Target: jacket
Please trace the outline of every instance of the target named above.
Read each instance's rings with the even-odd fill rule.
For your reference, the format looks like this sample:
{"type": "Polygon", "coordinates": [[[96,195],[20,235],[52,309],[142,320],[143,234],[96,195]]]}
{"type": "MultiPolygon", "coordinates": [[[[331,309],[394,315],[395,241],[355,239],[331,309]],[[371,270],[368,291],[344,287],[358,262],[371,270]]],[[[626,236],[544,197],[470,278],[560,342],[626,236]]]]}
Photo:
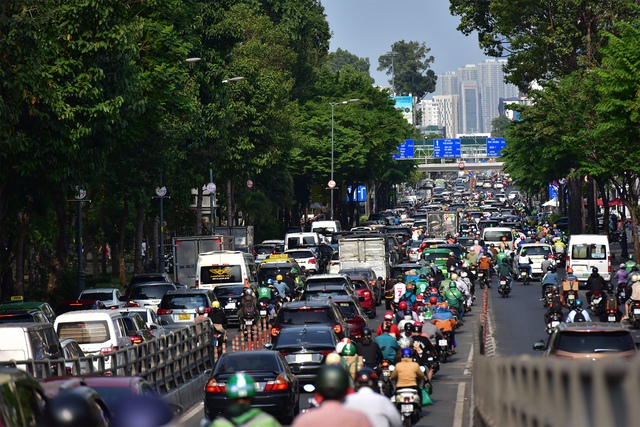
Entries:
{"type": "Polygon", "coordinates": [[[228,321],[224,312],[222,309],[212,309],[208,314],[209,319],[211,320],[213,324],[220,324],[224,327],[226,328],[228,321]]]}
{"type": "Polygon", "coordinates": [[[478,261],[478,268],[481,269],[490,269],[492,266],[492,264],[491,260],[487,257],[480,257],[478,261]]]}
{"type": "Polygon", "coordinates": [[[383,361],[383,356],[381,350],[379,346],[376,342],[369,338],[365,338],[356,343],[357,354],[362,356],[365,366],[372,368],[376,368],[383,361]]]}
{"type": "Polygon", "coordinates": [[[391,380],[397,380],[397,388],[410,387],[418,388],[418,379],[426,380],[425,374],[420,370],[420,366],[410,358],[402,358],[400,362],[395,365],[395,368],[391,375],[391,380]]]}
{"type": "Polygon", "coordinates": [[[281,427],[281,424],[272,416],[256,408],[252,408],[248,405],[242,405],[232,404],[225,412],[225,417],[216,419],[209,427],[230,427],[234,426],[241,427],[281,427]]]}

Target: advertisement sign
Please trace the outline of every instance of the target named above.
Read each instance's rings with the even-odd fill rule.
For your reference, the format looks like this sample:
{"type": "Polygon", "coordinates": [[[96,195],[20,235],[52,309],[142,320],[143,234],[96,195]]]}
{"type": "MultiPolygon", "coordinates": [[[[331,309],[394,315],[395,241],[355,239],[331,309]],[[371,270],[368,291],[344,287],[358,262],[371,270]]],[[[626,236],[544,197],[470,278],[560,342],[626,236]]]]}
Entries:
{"type": "Polygon", "coordinates": [[[395,109],[401,111],[404,118],[411,124],[413,124],[413,100],[411,96],[399,96],[390,98],[395,101],[395,109]]]}

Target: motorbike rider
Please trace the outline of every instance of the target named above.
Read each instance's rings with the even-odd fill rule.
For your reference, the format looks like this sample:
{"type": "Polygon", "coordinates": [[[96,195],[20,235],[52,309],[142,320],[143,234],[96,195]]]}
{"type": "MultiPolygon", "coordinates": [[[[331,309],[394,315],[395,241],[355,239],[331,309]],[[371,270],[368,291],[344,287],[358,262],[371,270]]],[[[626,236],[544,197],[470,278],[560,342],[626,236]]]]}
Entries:
{"type": "Polygon", "coordinates": [[[462,305],[465,312],[470,311],[471,304],[472,300],[472,296],[466,282],[459,278],[457,273],[451,273],[451,281],[456,282],[456,288],[461,292],[465,299],[462,305]]]}
{"type": "Polygon", "coordinates": [[[541,269],[543,272],[548,271],[549,271],[549,266],[550,268],[553,264],[553,263],[549,258],[549,256],[545,254],[543,258],[545,258],[544,259],[541,264],[541,269]]]}
{"type": "Polygon", "coordinates": [[[356,347],[353,343],[349,343],[344,345],[341,351],[341,354],[345,362],[348,372],[355,380],[356,372],[365,366],[363,356],[358,355],[356,347]]]}
{"type": "Polygon", "coordinates": [[[636,262],[634,260],[634,255],[632,254],[630,254],[628,259],[625,263],[625,268],[630,274],[632,270],[632,269],[637,266],[636,262]]]}
{"type": "Polygon", "coordinates": [[[527,254],[527,250],[523,248],[520,253],[519,257],[518,258],[518,270],[520,270],[520,268],[526,268],[528,276],[531,280],[532,276],[532,266],[531,266],[533,263],[531,259],[527,254]]]}
{"type": "Polygon", "coordinates": [[[429,283],[425,274],[420,274],[418,282],[416,286],[416,294],[425,294],[425,293],[429,286],[429,283]]]}
{"type": "Polygon", "coordinates": [[[424,381],[427,379],[424,373],[420,370],[420,366],[415,362],[413,360],[413,352],[411,348],[404,348],[401,353],[401,357],[400,362],[396,363],[395,368],[391,375],[390,379],[396,382],[396,389],[407,388],[415,389],[419,397],[420,395],[420,390],[418,381],[424,381]]]}
{"type": "Polygon", "coordinates": [[[559,314],[561,319],[563,318],[563,303],[562,298],[560,294],[559,288],[557,285],[552,288],[552,298],[548,308],[544,315],[545,325],[550,324],[552,314],[556,313],[559,314]]]}
{"type": "MultiPolygon", "coordinates": [[[[422,335],[422,325],[413,324],[412,327],[412,333],[414,356],[415,360],[422,366],[430,366],[427,359],[429,355],[433,356],[437,355],[436,349],[429,339],[422,335]]],[[[433,372],[431,368],[427,374],[427,380],[431,383],[433,372]]]]}
{"type": "Polygon", "coordinates": [[[385,323],[382,326],[382,334],[380,334],[375,338],[375,342],[377,343],[381,350],[383,356],[383,360],[386,360],[391,362],[395,362],[400,347],[396,338],[390,335],[390,328],[389,324],[385,323]]]}
{"type": "MultiPolygon", "coordinates": [[[[270,318],[276,315],[276,309],[278,302],[276,295],[275,288],[272,291],[272,288],[268,286],[261,286],[258,290],[258,302],[265,304],[268,308],[270,318]]],[[[273,283],[272,279],[268,279],[272,282],[273,283]]]]}
{"type": "Polygon", "coordinates": [[[372,339],[372,332],[370,328],[366,327],[362,331],[362,340],[355,342],[357,355],[358,354],[362,356],[364,365],[375,370],[377,369],[383,360],[383,356],[379,345],[372,339]]]}
{"type": "Polygon", "coordinates": [[[474,239],[474,243],[471,249],[474,252],[479,256],[482,249],[483,249],[479,242],[480,241],[476,239],[475,241],[474,239]]]}
{"type": "Polygon", "coordinates": [[[226,328],[227,330],[228,321],[225,314],[223,308],[222,310],[219,301],[213,301],[211,305],[212,309],[208,314],[209,319],[212,321],[214,329],[222,334],[222,340],[224,343],[227,339],[227,335],[226,328]]]}
{"type": "Polygon", "coordinates": [[[498,273],[500,278],[505,276],[509,288],[512,288],[512,281],[513,269],[509,261],[509,257],[501,259],[503,260],[498,264],[498,273]]]}
{"type": "Polygon", "coordinates": [[[238,310],[239,328],[243,328],[244,320],[248,320],[253,319],[257,312],[258,303],[257,299],[252,290],[250,286],[244,288],[242,297],[240,297],[238,310]]]}
{"type": "Polygon", "coordinates": [[[396,313],[396,323],[399,325],[398,328],[401,329],[400,323],[407,318],[414,321],[418,321],[416,313],[410,310],[406,301],[400,301],[398,304],[398,310],[396,313]]]}
{"type": "Polygon", "coordinates": [[[589,290],[586,292],[587,304],[590,305],[592,298],[594,292],[600,292],[603,299],[606,299],[606,295],[604,291],[606,287],[606,283],[603,277],[599,275],[597,266],[592,268],[592,273],[587,280],[586,287],[589,290]]]}
{"type": "Polygon", "coordinates": [[[573,269],[570,267],[566,267],[566,274],[562,282],[562,296],[566,302],[567,298],[567,291],[575,291],[575,298],[578,299],[579,282],[577,277],[573,273],[573,269]]]}
{"type": "Polygon", "coordinates": [[[455,281],[451,281],[449,285],[449,289],[443,294],[443,299],[448,303],[449,307],[453,308],[457,312],[457,316],[461,325],[463,317],[464,311],[463,307],[465,299],[461,292],[457,288],[455,281]]]}
{"type": "Polygon", "coordinates": [[[383,333],[383,325],[389,325],[389,331],[390,335],[397,339],[400,337],[400,331],[393,321],[394,321],[394,314],[390,312],[386,312],[384,316],[384,320],[382,324],[378,328],[376,335],[379,336],[383,333]]]}
{"type": "Polygon", "coordinates": [[[197,315],[194,320],[194,323],[197,324],[209,320],[209,318],[207,315],[206,310],[204,306],[199,306],[196,310],[197,315]]]}
{"type": "Polygon", "coordinates": [[[475,298],[474,291],[474,287],[473,283],[469,277],[469,275],[467,271],[463,270],[460,275],[460,279],[457,282],[459,285],[460,281],[465,283],[469,292],[471,296],[471,301],[468,301],[468,304],[469,308],[472,304],[472,303],[475,298]]]}
{"type": "Polygon", "coordinates": [[[634,273],[630,275],[631,286],[631,290],[629,299],[625,303],[625,315],[624,319],[629,319],[629,306],[635,301],[640,301],[640,274],[634,273]]]}
{"type": "Polygon", "coordinates": [[[479,271],[483,271],[486,276],[486,277],[489,281],[491,277],[491,268],[493,267],[493,263],[484,250],[481,250],[480,258],[478,259],[477,263],[478,269],[479,271]]]}
{"type": "Polygon", "coordinates": [[[555,286],[559,285],[559,277],[554,266],[550,265],[547,269],[547,272],[543,278],[541,282],[542,292],[542,300],[544,300],[547,288],[547,287],[551,286],[555,286]]]}
{"type": "Polygon", "coordinates": [[[617,284],[624,283],[626,283],[628,279],[629,273],[626,269],[626,265],[622,262],[619,266],[619,268],[614,275],[617,284]]]}
{"type": "Polygon", "coordinates": [[[291,290],[287,284],[283,280],[283,276],[279,274],[276,277],[276,281],[274,282],[274,286],[278,292],[279,295],[284,299],[285,299],[292,296],[292,294],[291,290]]]}
{"type": "Polygon", "coordinates": [[[582,300],[576,300],[575,307],[574,309],[570,311],[565,321],[567,323],[579,321],[575,318],[578,316],[578,320],[582,315],[585,322],[590,322],[591,319],[587,311],[582,308],[582,300]]]}
{"type": "Polygon", "coordinates": [[[415,285],[413,282],[408,282],[406,285],[406,290],[404,294],[400,297],[400,302],[406,302],[409,307],[409,308],[416,302],[415,285]]]}
{"type": "Polygon", "coordinates": [[[352,409],[364,412],[373,426],[378,427],[402,427],[402,419],[397,409],[386,396],[379,394],[378,385],[378,376],[375,371],[368,368],[364,368],[357,372],[355,382],[356,393],[347,394],[343,407],[352,409]]]}
{"type": "Polygon", "coordinates": [[[394,308],[397,308],[401,297],[405,294],[406,290],[406,285],[404,282],[405,277],[404,274],[400,274],[396,277],[397,281],[393,287],[393,296],[394,294],[393,304],[394,308]]]}
{"type": "Polygon", "coordinates": [[[450,250],[446,263],[446,267],[448,271],[451,271],[452,266],[453,267],[457,267],[459,264],[459,260],[455,257],[455,253],[451,251],[450,250]]]}

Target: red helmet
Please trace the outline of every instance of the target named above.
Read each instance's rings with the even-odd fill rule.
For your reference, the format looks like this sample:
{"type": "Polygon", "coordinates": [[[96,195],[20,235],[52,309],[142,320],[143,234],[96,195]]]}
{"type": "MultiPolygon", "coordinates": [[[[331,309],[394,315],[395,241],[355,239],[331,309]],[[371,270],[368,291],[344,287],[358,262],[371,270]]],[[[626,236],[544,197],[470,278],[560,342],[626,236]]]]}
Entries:
{"type": "Polygon", "coordinates": [[[423,295],[422,294],[418,294],[416,298],[419,301],[423,301],[424,299],[423,295]]]}
{"type": "Polygon", "coordinates": [[[408,307],[407,303],[405,302],[407,301],[401,301],[399,304],[399,309],[402,310],[406,310],[408,307]]]}
{"type": "Polygon", "coordinates": [[[438,300],[436,296],[431,296],[429,300],[429,303],[434,305],[438,303],[438,300]]]}
{"type": "Polygon", "coordinates": [[[384,316],[384,319],[387,320],[393,320],[394,316],[393,317],[393,313],[389,312],[386,312],[384,316]]]}

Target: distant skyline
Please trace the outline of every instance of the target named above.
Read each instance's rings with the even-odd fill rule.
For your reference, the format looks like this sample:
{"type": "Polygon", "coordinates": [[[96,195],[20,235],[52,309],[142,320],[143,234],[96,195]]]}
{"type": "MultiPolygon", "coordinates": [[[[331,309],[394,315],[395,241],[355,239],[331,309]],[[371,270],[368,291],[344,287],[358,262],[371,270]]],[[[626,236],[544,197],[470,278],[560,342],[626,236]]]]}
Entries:
{"type": "Polygon", "coordinates": [[[466,37],[456,29],[460,21],[459,17],[450,15],[448,0],[321,0],[332,34],[329,51],[335,51],[340,48],[360,57],[364,58],[368,57],[370,62],[370,73],[378,86],[389,86],[390,77],[383,72],[377,71],[379,57],[389,51],[393,43],[401,40],[423,43],[430,49],[429,55],[435,56],[430,68],[437,74],[443,74],[448,71],[456,71],[467,64],[476,64],[492,58],[485,56],[479,47],[476,33],[466,37]]]}

